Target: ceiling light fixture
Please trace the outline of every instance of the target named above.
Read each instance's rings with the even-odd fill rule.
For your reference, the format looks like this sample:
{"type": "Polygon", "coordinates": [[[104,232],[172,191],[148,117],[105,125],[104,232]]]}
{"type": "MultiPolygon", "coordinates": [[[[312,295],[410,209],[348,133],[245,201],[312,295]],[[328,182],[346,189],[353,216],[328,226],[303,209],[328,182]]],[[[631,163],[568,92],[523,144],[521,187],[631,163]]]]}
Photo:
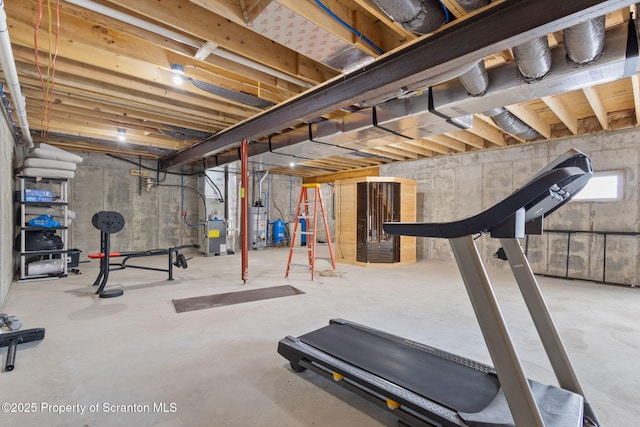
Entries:
{"type": "Polygon", "coordinates": [[[118,140],[122,142],[124,142],[126,139],[126,130],[124,129],[119,129],[117,130],[118,134],[118,140]]]}
{"type": "Polygon", "coordinates": [[[291,168],[294,168],[295,166],[295,162],[291,161],[289,164],[290,169],[291,168]]]}
{"type": "Polygon", "coordinates": [[[181,85],[183,81],[184,72],[184,68],[182,65],[178,64],[172,64],[171,66],[171,70],[173,74],[172,80],[175,85],[181,85]]]}

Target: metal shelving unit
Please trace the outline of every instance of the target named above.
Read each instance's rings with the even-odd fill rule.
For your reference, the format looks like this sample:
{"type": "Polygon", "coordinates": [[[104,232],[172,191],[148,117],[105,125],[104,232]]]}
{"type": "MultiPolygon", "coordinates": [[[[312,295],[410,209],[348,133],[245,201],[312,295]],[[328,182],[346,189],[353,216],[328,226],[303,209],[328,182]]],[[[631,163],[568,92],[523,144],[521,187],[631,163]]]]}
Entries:
{"type": "Polygon", "coordinates": [[[62,277],[67,276],[67,268],[66,255],[68,251],[68,180],[59,178],[47,178],[19,176],[20,186],[18,201],[20,220],[19,224],[20,232],[20,245],[19,249],[20,265],[20,280],[44,279],[62,277]],[[26,250],[26,236],[28,231],[45,231],[54,229],[61,237],[63,244],[62,249],[50,250],[26,250]],[[60,210],[61,226],[53,227],[29,226],[26,217],[26,207],[34,207],[55,208],[60,210]],[[62,271],[51,274],[29,274],[28,267],[28,258],[36,256],[53,258],[58,254],[62,260],[62,271]],[[25,190],[36,188],[49,190],[58,195],[55,201],[26,201],[25,190]]]}

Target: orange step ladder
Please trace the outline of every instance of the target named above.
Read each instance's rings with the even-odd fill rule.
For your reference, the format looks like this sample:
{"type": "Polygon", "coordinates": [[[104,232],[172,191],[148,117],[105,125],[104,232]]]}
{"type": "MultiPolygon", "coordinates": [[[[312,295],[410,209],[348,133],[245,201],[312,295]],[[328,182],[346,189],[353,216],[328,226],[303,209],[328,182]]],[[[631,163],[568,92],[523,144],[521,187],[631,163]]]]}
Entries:
{"type": "Polygon", "coordinates": [[[301,264],[311,269],[311,280],[314,280],[315,272],[316,251],[317,239],[317,215],[319,206],[327,238],[330,257],[330,262],[334,271],[336,268],[336,263],[324,206],[322,199],[321,188],[321,184],[303,184],[302,185],[290,247],[285,277],[288,277],[291,267],[298,264],[292,264],[293,254],[294,250],[307,250],[308,264],[301,264]],[[306,247],[295,248],[295,243],[297,234],[306,235],[306,247]],[[304,219],[306,224],[306,231],[297,231],[300,224],[300,219],[304,219]],[[313,190],[313,200],[309,196],[309,190],[313,190]]]}

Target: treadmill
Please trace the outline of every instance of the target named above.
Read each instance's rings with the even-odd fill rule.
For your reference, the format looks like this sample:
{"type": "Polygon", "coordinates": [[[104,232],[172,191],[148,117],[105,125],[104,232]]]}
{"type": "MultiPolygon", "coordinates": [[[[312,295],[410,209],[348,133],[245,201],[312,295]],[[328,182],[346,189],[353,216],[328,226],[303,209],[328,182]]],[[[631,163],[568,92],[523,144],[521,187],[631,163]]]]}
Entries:
{"type": "Polygon", "coordinates": [[[598,427],[599,423],[584,394],[529,264],[517,239],[529,234],[542,234],[544,218],[567,202],[584,187],[593,174],[589,157],[576,150],[571,150],[548,165],[523,186],[489,209],[469,218],[447,223],[384,223],[385,232],[394,234],[448,239],[450,243],[491,357],[494,367],[435,348],[342,319],[332,319],[329,325],[298,337],[287,336],[279,342],[278,353],[289,360],[291,368],[298,373],[309,369],[393,412],[405,426],[437,426],[598,427]],[[474,235],[485,233],[499,240],[526,304],[560,386],[542,384],[526,377],[506,326],[488,276],[474,242],[474,235]]]}

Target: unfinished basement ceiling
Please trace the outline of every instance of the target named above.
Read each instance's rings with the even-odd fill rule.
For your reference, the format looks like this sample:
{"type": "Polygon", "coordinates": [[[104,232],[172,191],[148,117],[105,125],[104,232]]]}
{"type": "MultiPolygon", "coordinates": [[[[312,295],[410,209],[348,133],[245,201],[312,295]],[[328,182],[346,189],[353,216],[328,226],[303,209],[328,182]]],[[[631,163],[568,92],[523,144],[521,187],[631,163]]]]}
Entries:
{"type": "MultiPolygon", "coordinates": [[[[438,2],[365,0],[73,0],[44,2],[40,0],[5,0],[4,5],[17,75],[26,104],[28,127],[34,143],[46,142],[66,148],[158,159],[165,168],[204,160],[209,167],[236,161],[240,139],[249,137],[252,168],[309,177],[375,166],[385,163],[480,150],[637,126],[640,107],[636,37],[628,32],[636,5],[627,1],[584,2],[589,19],[581,19],[574,13],[553,21],[551,33],[522,19],[510,25],[521,33],[538,35],[492,51],[485,51],[474,61],[459,59],[458,66],[440,75],[434,70],[421,70],[394,83],[395,70],[420,60],[403,59],[403,53],[417,51],[434,39],[432,46],[443,46],[438,34],[462,35],[477,22],[490,23],[472,39],[479,47],[485,38],[487,46],[500,46],[507,6],[535,7],[531,0],[485,1],[444,1],[450,22],[423,36],[414,30],[444,11],[438,2]],[[599,24],[595,11],[603,11],[602,39],[598,39],[599,24]],[[470,84],[458,78],[464,70],[477,79],[470,84]],[[571,55],[588,57],[582,65],[566,60],[571,55]],[[390,4],[416,19],[408,20],[389,8],[390,4]]],[[[3,67],[2,82],[18,135],[23,131],[12,89],[3,67]]],[[[474,55],[459,44],[450,50],[466,58],[474,55]]]]}

